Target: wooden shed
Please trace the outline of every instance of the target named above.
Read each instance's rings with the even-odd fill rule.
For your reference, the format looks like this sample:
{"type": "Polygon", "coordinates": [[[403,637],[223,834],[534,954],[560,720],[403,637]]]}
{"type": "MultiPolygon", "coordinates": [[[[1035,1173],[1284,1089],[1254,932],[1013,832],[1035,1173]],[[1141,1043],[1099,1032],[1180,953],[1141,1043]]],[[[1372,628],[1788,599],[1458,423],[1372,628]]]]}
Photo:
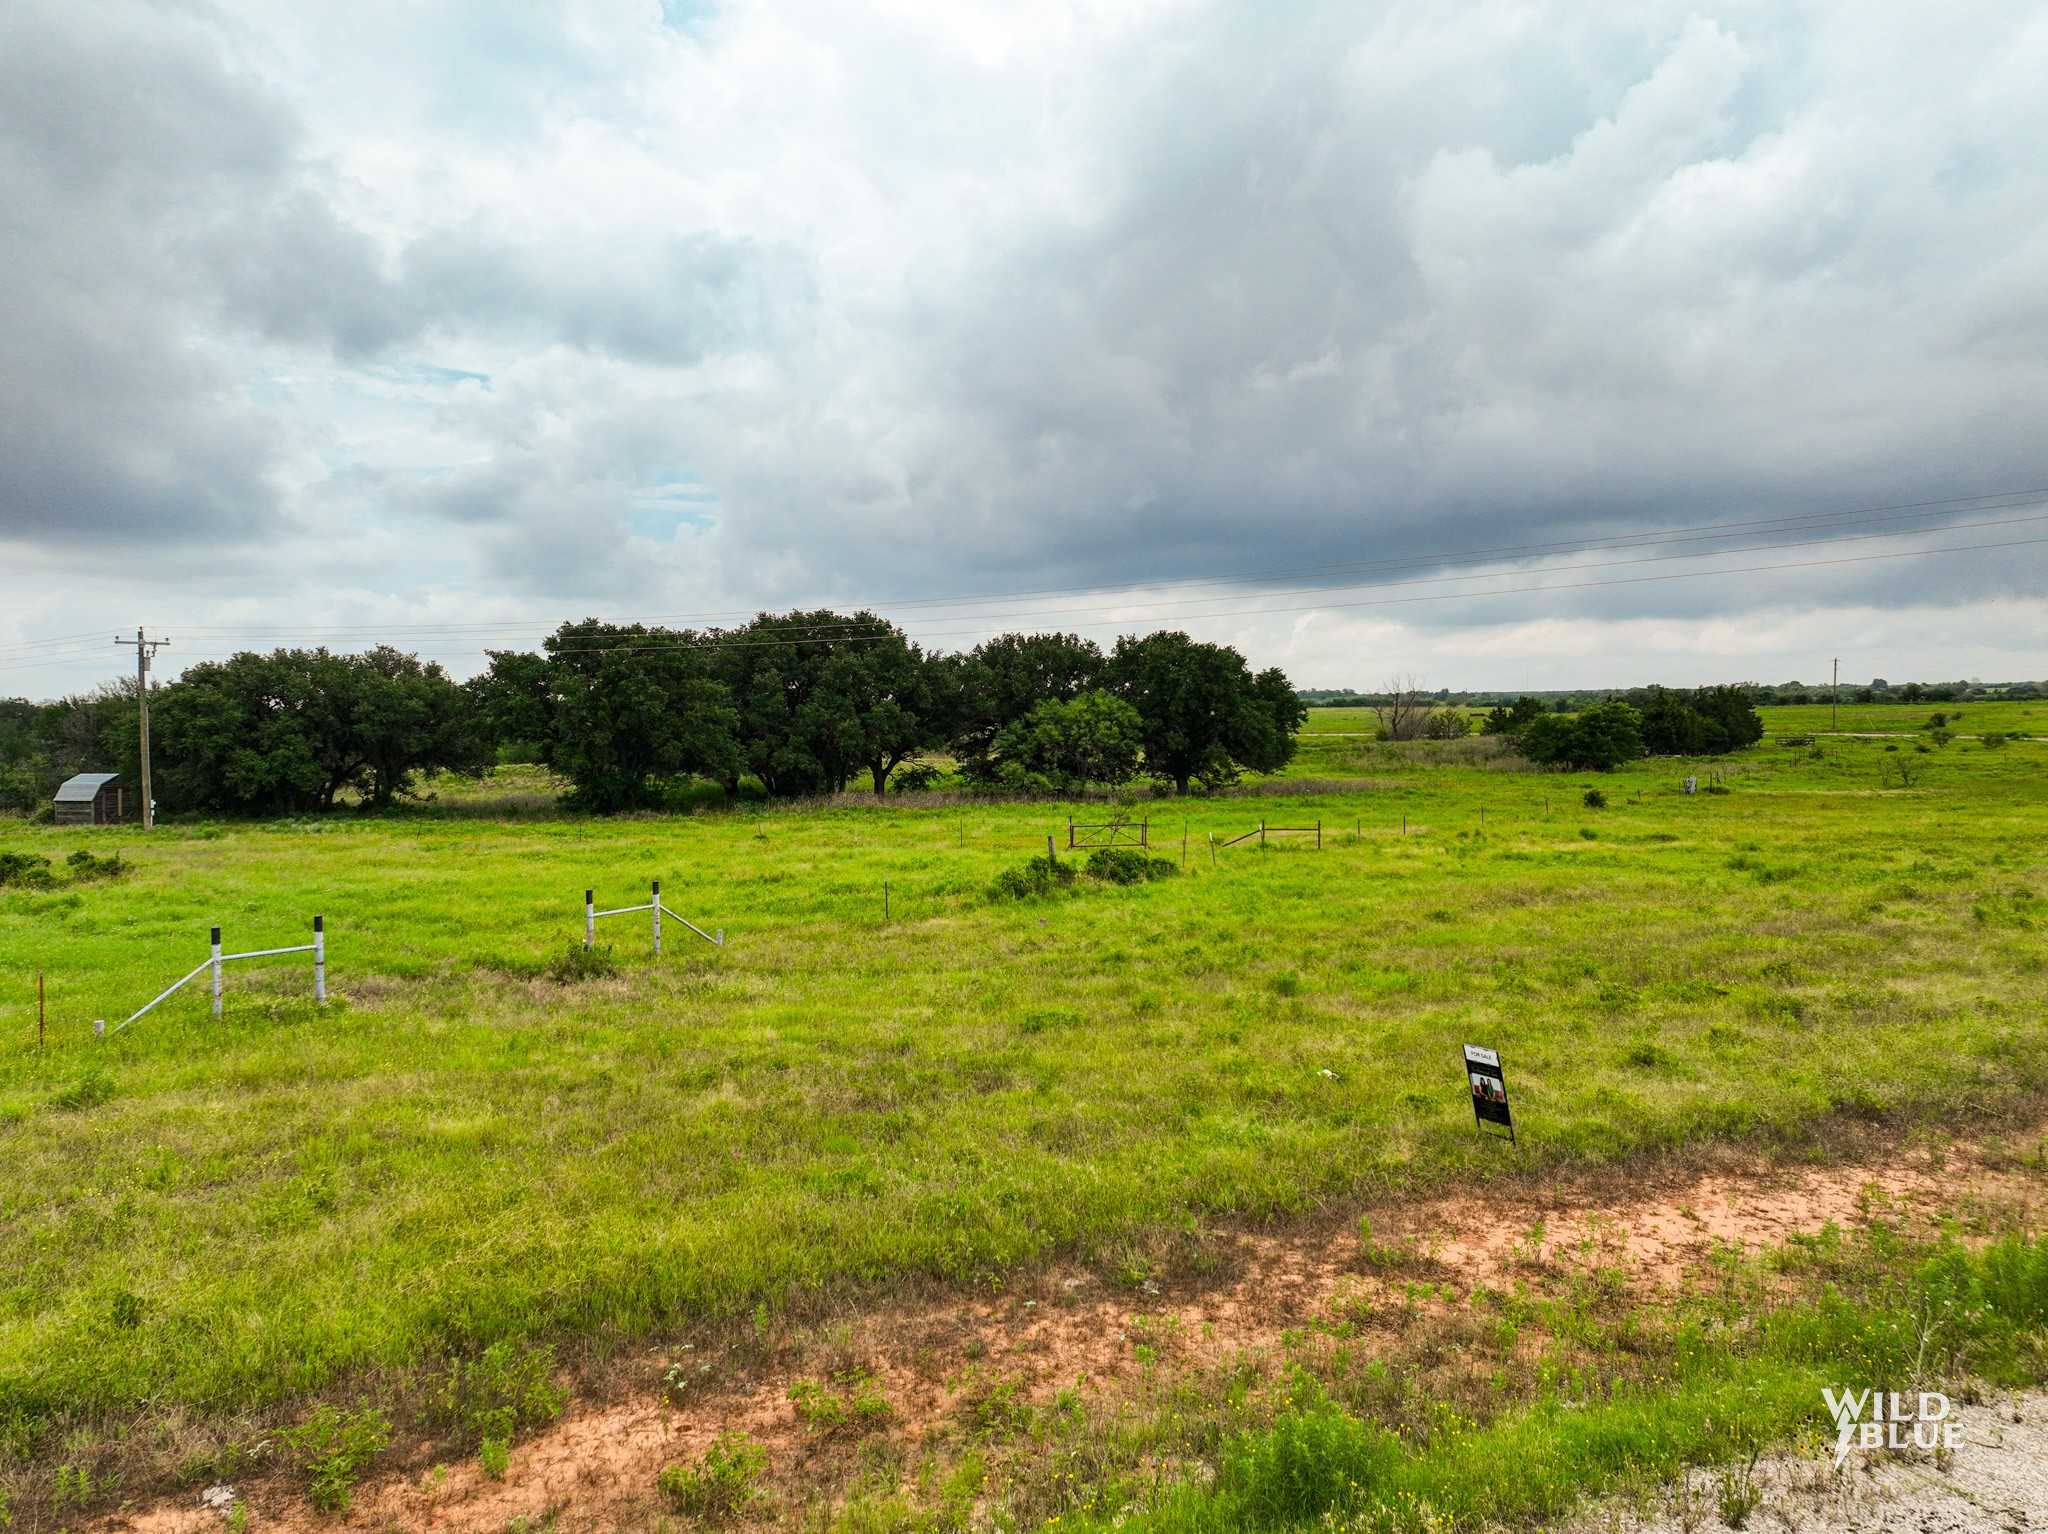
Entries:
{"type": "Polygon", "coordinates": [[[53,802],[55,823],[62,825],[109,824],[125,823],[139,817],[139,795],[129,788],[121,773],[80,773],[66,780],[56,791],[53,802]]]}

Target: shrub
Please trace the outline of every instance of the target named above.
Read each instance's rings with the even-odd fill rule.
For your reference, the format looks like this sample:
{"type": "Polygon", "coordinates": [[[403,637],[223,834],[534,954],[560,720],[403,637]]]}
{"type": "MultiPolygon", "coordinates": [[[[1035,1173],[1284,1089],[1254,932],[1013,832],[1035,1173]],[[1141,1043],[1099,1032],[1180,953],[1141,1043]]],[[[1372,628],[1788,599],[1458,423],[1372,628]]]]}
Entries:
{"type": "Polygon", "coordinates": [[[48,858],[30,853],[0,853],[0,887],[48,888],[54,881],[48,858]]]}
{"type": "Polygon", "coordinates": [[[388,1418],[374,1407],[351,1410],[324,1403],[301,1424],[280,1434],[298,1470],[306,1478],[309,1500],[319,1512],[340,1513],[348,1507],[354,1484],[364,1470],[388,1445],[390,1438],[388,1418]]]}
{"type": "Polygon", "coordinates": [[[133,866],[125,861],[118,853],[110,857],[98,857],[88,850],[80,849],[70,854],[65,861],[72,879],[81,881],[106,880],[122,877],[131,871],[133,866]]]}
{"type": "Polygon", "coordinates": [[[1588,788],[1582,798],[1583,805],[1590,809],[1603,809],[1606,805],[1607,801],[1603,792],[1597,788],[1588,788]]]}
{"type": "Polygon", "coordinates": [[[928,791],[934,788],[943,776],[942,770],[932,764],[919,762],[908,764],[896,770],[891,780],[896,793],[911,793],[928,791]]]}
{"type": "Polygon", "coordinates": [[[1048,858],[1043,859],[1033,858],[1020,867],[1006,870],[993,881],[989,890],[991,900],[1020,900],[1045,898],[1071,886],[1077,877],[1073,866],[1048,858]]]}
{"type": "Polygon", "coordinates": [[[1574,770],[1589,769],[1605,771],[1644,755],[1640,714],[1628,704],[1617,700],[1596,705],[1574,716],[1550,715],[1538,718],[1522,729],[1518,737],[1519,750],[1530,761],[1574,770]]]}
{"type": "Polygon", "coordinates": [[[2011,737],[2006,732],[1984,732],[1980,738],[1980,743],[1984,749],[1989,750],[2003,748],[2011,737]]]}
{"type": "Polygon", "coordinates": [[[1938,747],[1946,747],[1954,738],[1952,732],[1945,729],[1935,729],[1929,732],[1929,740],[1938,747]]]}
{"type": "Polygon", "coordinates": [[[721,1434],[692,1465],[674,1464],[662,1468],[657,1480],[658,1490],[674,1511],[687,1516],[713,1522],[741,1514],[758,1493],[758,1482],[767,1464],[766,1451],[743,1432],[729,1431],[721,1434]]]}
{"type": "Polygon", "coordinates": [[[580,943],[571,943],[563,954],[557,956],[549,965],[546,972],[549,979],[561,984],[572,984],[609,977],[617,973],[618,966],[609,946],[586,946],[580,943]]]}
{"type": "Polygon", "coordinates": [[[1090,877],[1119,885],[1131,885],[1176,876],[1179,870],[1171,860],[1150,857],[1139,851],[1121,848],[1104,848],[1091,853],[1086,862],[1085,871],[1090,877]]]}

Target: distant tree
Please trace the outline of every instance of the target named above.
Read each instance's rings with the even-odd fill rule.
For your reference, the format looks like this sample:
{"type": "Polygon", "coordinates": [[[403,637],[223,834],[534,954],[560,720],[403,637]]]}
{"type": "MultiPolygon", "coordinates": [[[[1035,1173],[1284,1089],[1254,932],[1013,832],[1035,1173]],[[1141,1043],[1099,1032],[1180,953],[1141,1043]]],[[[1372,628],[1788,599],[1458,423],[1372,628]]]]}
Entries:
{"type": "Polygon", "coordinates": [[[1496,704],[1484,718],[1483,732],[1490,735],[1514,735],[1536,719],[1543,716],[1544,710],[1540,699],[1521,695],[1509,704],[1496,704]]]}
{"type": "Polygon", "coordinates": [[[934,674],[920,648],[891,626],[886,632],[844,649],[822,668],[822,693],[812,701],[818,707],[809,726],[819,759],[833,764],[851,763],[868,772],[875,795],[882,796],[894,768],[944,743],[947,720],[941,693],[934,688],[934,674]]]}
{"type": "Polygon", "coordinates": [[[987,777],[995,771],[995,740],[1004,729],[1021,721],[1043,702],[1067,702],[1100,685],[1107,661],[1095,642],[1076,635],[1009,633],[984,642],[958,661],[954,679],[956,699],[951,746],[963,772],[972,777],[987,777]]]}
{"type": "Polygon", "coordinates": [[[997,779],[1013,786],[1038,786],[1066,790],[1094,784],[1121,785],[1137,774],[1144,738],[1144,723],[1134,706],[1109,692],[1094,689],[1068,701],[1046,700],[998,734],[994,748],[997,779]]]}
{"type": "Polygon", "coordinates": [[[1595,705],[1571,716],[1547,715],[1530,723],[1518,737],[1518,748],[1530,761],[1572,769],[1605,771],[1644,755],[1640,715],[1630,704],[1616,700],[1595,705]]]}
{"type": "Polygon", "coordinates": [[[1641,707],[1643,744],[1649,755],[1721,755],[1751,745],[1763,737],[1763,722],[1755,706],[1756,689],[1745,684],[1699,688],[1688,695],[1656,687],[1648,689],[1641,707]]]}
{"type": "Polygon", "coordinates": [[[1424,719],[1420,733],[1423,738],[1439,740],[1460,739],[1470,734],[1470,720],[1461,710],[1448,707],[1439,707],[1431,711],[1424,719]]]}
{"type": "Polygon", "coordinates": [[[840,791],[859,768],[859,741],[845,729],[845,721],[828,693],[828,667],[875,637],[897,632],[872,613],[845,614],[823,609],[758,615],[743,628],[719,632],[713,660],[737,713],[736,736],[741,750],[724,781],[729,792],[737,792],[742,773],[751,772],[770,796],[783,797],[840,791]]]}
{"type": "Polygon", "coordinates": [[[279,813],[331,808],[345,791],[371,804],[388,804],[422,770],[480,771],[487,759],[488,733],[472,707],[471,695],[448,678],[442,668],[386,646],[361,655],[339,655],[323,649],[244,653],[189,668],[179,680],[158,690],[152,700],[153,787],[164,807],[238,813],[279,813]]]}
{"type": "Polygon", "coordinates": [[[1410,740],[1419,737],[1430,709],[1419,679],[1411,675],[1398,675],[1389,679],[1373,707],[1382,739],[1396,741],[1410,740]]]}
{"type": "Polygon", "coordinates": [[[710,643],[703,634],[639,625],[612,625],[590,619],[562,626],[544,642],[543,654],[494,653],[490,678],[481,691],[501,737],[532,741],[545,764],[571,781],[578,802],[603,813],[655,803],[662,782],[691,773],[729,782],[737,776],[739,759],[735,713],[727,688],[713,672],[710,643]]]}
{"type": "Polygon", "coordinates": [[[1232,780],[1239,771],[1276,772],[1291,759],[1306,711],[1283,672],[1273,668],[1253,675],[1241,654],[1229,647],[1198,642],[1180,632],[1162,632],[1118,639],[1107,670],[1108,687],[1136,710],[1144,726],[1145,768],[1184,795],[1195,778],[1212,783],[1232,780]]]}

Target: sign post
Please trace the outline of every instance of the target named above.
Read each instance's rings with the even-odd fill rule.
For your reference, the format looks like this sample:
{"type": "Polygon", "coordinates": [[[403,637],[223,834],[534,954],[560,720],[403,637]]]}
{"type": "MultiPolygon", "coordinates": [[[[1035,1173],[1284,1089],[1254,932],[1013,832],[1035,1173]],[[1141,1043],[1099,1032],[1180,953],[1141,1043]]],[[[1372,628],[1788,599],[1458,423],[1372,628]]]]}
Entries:
{"type": "Polygon", "coordinates": [[[1501,1129],[1512,1145],[1516,1143],[1500,1058],[1495,1050],[1466,1044],[1462,1051],[1478,1129],[1490,1137],[1499,1138],[1501,1129]]]}

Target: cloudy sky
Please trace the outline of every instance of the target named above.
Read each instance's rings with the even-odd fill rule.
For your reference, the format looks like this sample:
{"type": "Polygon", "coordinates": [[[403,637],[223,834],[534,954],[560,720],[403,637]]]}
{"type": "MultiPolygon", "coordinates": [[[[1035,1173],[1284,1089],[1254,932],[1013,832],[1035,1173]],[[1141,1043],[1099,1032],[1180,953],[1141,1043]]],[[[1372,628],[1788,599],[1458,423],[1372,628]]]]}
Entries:
{"type": "Polygon", "coordinates": [[[254,644],[399,642],[467,672],[569,616],[710,623],[793,602],[873,603],[948,648],[1006,627],[1189,628],[1315,685],[1371,685],[1399,670],[1451,688],[1823,677],[1837,654],[1845,675],[2048,677],[2048,11],[2036,3],[1263,3],[1210,0],[887,0],[871,6],[707,0],[7,0],[0,39],[0,693],[53,694],[118,670],[115,629],[170,633],[167,667],[254,644]]]}

